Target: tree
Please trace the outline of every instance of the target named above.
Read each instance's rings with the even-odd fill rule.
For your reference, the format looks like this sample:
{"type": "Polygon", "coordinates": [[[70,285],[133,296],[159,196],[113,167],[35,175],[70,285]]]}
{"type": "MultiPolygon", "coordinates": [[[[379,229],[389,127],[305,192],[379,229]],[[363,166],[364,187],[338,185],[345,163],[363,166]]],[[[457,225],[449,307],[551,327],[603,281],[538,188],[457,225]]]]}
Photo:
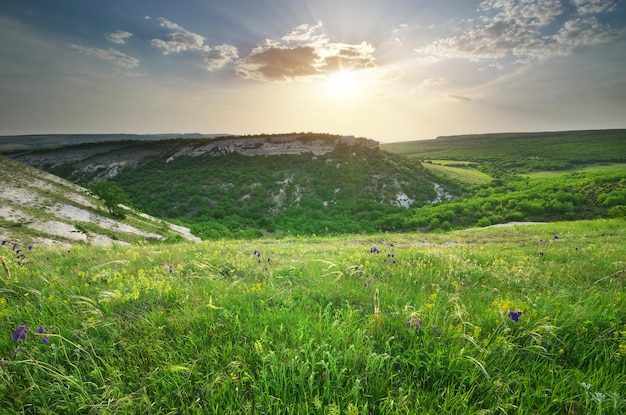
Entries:
{"type": "Polygon", "coordinates": [[[128,204],[130,199],[121,187],[114,183],[104,180],[99,180],[91,183],[89,187],[90,192],[103,201],[104,205],[112,215],[123,220],[126,217],[124,209],[119,206],[119,204],[128,204]]]}

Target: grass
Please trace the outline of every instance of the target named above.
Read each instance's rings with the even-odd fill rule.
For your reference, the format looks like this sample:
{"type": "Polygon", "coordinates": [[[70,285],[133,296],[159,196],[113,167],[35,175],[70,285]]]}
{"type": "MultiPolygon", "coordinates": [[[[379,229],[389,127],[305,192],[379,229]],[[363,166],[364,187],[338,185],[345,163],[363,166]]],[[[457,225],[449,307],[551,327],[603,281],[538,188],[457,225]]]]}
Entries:
{"type": "Polygon", "coordinates": [[[561,177],[569,174],[576,173],[612,172],[622,172],[626,171],[626,163],[605,163],[601,164],[592,164],[579,168],[554,171],[547,171],[527,173],[523,175],[532,178],[546,178],[561,177]]]}
{"type": "Polygon", "coordinates": [[[168,244],[142,243],[127,247],[75,247],[61,250],[16,246],[9,241],[0,248],[0,332],[0,413],[148,413],[363,414],[416,413],[617,414],[626,412],[626,277],[624,251],[626,236],[623,220],[592,221],[481,229],[435,234],[400,234],[168,244]],[[523,312],[515,322],[509,312],[523,312]]]}
{"type": "Polygon", "coordinates": [[[487,183],[493,179],[492,177],[469,166],[463,166],[464,162],[460,162],[446,161],[445,163],[441,163],[433,161],[433,163],[423,163],[423,166],[430,171],[437,173],[458,181],[469,184],[480,184],[487,183]],[[454,164],[452,165],[446,165],[448,164],[454,164]]]}

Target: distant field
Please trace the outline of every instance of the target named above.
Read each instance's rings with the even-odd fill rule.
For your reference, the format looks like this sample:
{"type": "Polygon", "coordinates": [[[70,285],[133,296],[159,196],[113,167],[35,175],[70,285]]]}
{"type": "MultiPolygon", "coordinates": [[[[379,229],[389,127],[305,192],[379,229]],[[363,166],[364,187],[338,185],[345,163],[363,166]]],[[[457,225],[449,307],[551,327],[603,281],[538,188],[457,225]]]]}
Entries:
{"type": "Polygon", "coordinates": [[[489,182],[492,178],[492,177],[473,168],[468,166],[461,166],[464,162],[451,161],[447,160],[440,164],[422,163],[429,171],[447,176],[447,177],[469,184],[480,184],[489,182]]]}
{"type": "Polygon", "coordinates": [[[532,178],[549,178],[558,177],[573,173],[603,172],[626,172],[626,163],[612,163],[606,164],[594,164],[586,166],[580,168],[563,170],[555,171],[545,171],[529,173],[523,175],[532,178]]]}

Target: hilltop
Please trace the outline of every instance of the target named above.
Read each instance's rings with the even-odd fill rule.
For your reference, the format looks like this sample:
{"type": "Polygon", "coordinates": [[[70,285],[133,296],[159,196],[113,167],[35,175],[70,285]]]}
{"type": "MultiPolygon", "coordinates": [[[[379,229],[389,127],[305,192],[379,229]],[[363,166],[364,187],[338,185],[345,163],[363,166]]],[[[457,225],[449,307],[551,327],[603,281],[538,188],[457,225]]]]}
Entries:
{"type": "Polygon", "coordinates": [[[22,244],[53,245],[65,246],[78,242],[97,245],[118,244],[127,244],[147,239],[162,240],[199,239],[190,234],[188,229],[127,209],[124,221],[109,215],[103,207],[102,201],[94,197],[84,188],[55,176],[4,156],[0,156],[0,175],[4,178],[0,183],[0,239],[22,244]]]}

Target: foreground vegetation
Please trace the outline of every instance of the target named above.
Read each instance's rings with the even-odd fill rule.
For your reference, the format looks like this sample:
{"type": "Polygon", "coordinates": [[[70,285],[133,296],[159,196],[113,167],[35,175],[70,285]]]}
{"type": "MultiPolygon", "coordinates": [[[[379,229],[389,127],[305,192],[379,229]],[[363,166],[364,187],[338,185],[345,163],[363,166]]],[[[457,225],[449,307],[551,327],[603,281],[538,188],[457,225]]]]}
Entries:
{"type": "Polygon", "coordinates": [[[61,251],[2,242],[0,285],[0,410],[9,413],[151,413],[364,414],[415,413],[618,414],[626,412],[626,277],[624,251],[626,236],[624,220],[616,219],[468,230],[436,234],[385,234],[323,238],[235,240],[164,245],[150,241],[130,247],[103,248],[80,246],[61,251]]]}

